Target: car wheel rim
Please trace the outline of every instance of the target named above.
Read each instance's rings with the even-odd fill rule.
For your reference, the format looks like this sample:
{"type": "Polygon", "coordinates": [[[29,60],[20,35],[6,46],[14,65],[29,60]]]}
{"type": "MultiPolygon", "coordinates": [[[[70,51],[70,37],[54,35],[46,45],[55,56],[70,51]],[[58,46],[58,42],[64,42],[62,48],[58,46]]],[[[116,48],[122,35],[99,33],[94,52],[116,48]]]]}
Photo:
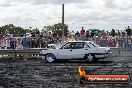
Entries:
{"type": "Polygon", "coordinates": [[[47,56],[46,59],[48,62],[53,62],[54,60],[52,56],[47,56]]]}
{"type": "Polygon", "coordinates": [[[89,53],[87,60],[89,61],[93,61],[93,56],[90,54],[89,53]]]}

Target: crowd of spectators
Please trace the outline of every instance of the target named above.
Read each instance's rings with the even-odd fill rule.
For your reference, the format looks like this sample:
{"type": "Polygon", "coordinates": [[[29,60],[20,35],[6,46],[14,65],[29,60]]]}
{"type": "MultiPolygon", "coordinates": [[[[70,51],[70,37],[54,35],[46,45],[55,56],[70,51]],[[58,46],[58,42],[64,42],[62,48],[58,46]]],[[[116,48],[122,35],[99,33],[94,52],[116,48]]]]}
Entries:
{"type": "MultiPolygon", "coordinates": [[[[44,31],[46,32],[36,33],[38,32],[32,33],[25,33],[25,34],[18,37],[14,37],[13,34],[8,33],[6,34],[0,34],[0,48],[3,49],[19,49],[36,48],[48,48],[48,44],[58,44],[62,42],[62,38],[57,36],[55,37],[53,33],[51,32],[50,32],[44,31]]],[[[65,36],[65,41],[69,41],[73,40],[80,41],[80,40],[87,41],[94,41],[94,42],[102,47],[132,47],[132,41],[131,32],[129,35],[127,32],[123,31],[118,31],[118,34],[115,36],[109,35],[112,33],[108,32],[103,32],[93,33],[89,31],[85,31],[83,27],[81,30],[74,33],[75,32],[69,32],[68,36],[66,38],[65,36]]]]}
{"type": "Polygon", "coordinates": [[[4,34],[0,34],[0,48],[3,49],[20,49],[35,48],[48,48],[48,44],[55,44],[60,42],[60,38],[58,37],[53,37],[51,32],[38,33],[34,32],[36,33],[26,33],[23,35],[16,37],[13,36],[13,34],[8,34],[10,33],[4,34]]]}
{"type": "Polygon", "coordinates": [[[85,31],[83,27],[80,32],[78,31],[75,33],[73,33],[73,39],[77,40],[76,41],[80,40],[87,41],[94,41],[94,42],[102,47],[132,47],[132,35],[131,31],[125,32],[127,31],[119,31],[118,29],[117,33],[118,34],[114,36],[110,34],[112,33],[107,31],[105,32],[106,31],[101,32],[101,31],[96,33],[88,31],[85,31]]]}

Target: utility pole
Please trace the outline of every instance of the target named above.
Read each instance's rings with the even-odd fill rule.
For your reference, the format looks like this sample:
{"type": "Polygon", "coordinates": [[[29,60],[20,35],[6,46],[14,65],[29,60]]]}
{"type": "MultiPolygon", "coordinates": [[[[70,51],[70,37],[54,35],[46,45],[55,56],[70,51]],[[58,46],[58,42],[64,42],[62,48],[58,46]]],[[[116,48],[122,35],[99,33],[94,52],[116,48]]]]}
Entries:
{"type": "Polygon", "coordinates": [[[64,43],[64,4],[62,4],[62,36],[63,40],[62,40],[64,43]]]}

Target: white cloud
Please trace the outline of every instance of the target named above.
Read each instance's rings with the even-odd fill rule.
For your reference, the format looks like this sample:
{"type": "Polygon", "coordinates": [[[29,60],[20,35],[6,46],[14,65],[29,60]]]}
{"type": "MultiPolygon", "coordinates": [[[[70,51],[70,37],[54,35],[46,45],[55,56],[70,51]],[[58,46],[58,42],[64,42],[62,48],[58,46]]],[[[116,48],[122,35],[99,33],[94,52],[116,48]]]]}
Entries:
{"type": "Polygon", "coordinates": [[[62,4],[66,4],[69,3],[67,4],[72,3],[83,3],[87,1],[88,0],[38,0],[40,1],[36,0],[31,1],[34,3],[32,4],[60,4],[58,5],[62,4]]]}
{"type": "Polygon", "coordinates": [[[130,0],[0,0],[0,19],[1,25],[12,23],[16,25],[21,26],[25,28],[29,28],[27,27],[32,26],[35,28],[38,27],[36,28],[42,29],[44,25],[50,25],[56,23],[61,22],[62,5],[60,4],[65,3],[65,23],[69,24],[69,28],[70,30],[74,29],[78,29],[82,26],[86,27],[86,29],[91,28],[99,28],[103,29],[107,28],[110,29],[114,28],[118,28],[122,29],[129,25],[131,26],[132,22],[131,23],[132,18],[132,14],[130,13],[132,10],[132,1],[130,0]]]}

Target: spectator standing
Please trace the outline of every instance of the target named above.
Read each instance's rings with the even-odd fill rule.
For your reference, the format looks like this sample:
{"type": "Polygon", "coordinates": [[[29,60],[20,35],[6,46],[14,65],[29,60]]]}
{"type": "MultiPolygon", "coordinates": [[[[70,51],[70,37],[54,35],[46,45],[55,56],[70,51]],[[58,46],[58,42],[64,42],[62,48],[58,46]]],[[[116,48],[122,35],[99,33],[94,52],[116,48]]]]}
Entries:
{"type": "Polygon", "coordinates": [[[5,36],[2,37],[1,45],[1,49],[5,49],[6,45],[6,43],[5,36]]]}
{"type": "Polygon", "coordinates": [[[100,46],[103,47],[107,47],[108,43],[108,39],[106,35],[106,33],[103,33],[101,38],[100,39],[100,46]]]}
{"type": "Polygon", "coordinates": [[[113,47],[114,46],[113,42],[114,44],[112,36],[109,36],[108,39],[108,47],[113,47]]]}
{"type": "Polygon", "coordinates": [[[75,34],[74,29],[71,34],[72,34],[73,41],[75,38],[75,34]]]}
{"type": "Polygon", "coordinates": [[[77,31],[75,34],[75,40],[76,40],[80,37],[80,33],[77,31]]]}
{"type": "Polygon", "coordinates": [[[129,36],[127,40],[128,41],[127,44],[128,42],[128,47],[132,47],[132,38],[129,36]]]}
{"type": "Polygon", "coordinates": [[[10,49],[10,39],[7,35],[6,39],[5,43],[6,41],[6,48],[9,49],[10,49]]]}
{"type": "Polygon", "coordinates": [[[72,41],[73,40],[72,37],[72,33],[70,31],[68,34],[68,41],[72,41]]]}
{"type": "Polygon", "coordinates": [[[35,46],[35,39],[33,38],[32,37],[30,42],[31,42],[30,48],[34,48],[35,46]]]}
{"type": "Polygon", "coordinates": [[[2,38],[0,36],[0,48],[1,50],[2,42],[2,38]]]}
{"type": "Polygon", "coordinates": [[[81,40],[84,40],[85,36],[85,31],[83,26],[80,32],[81,36],[81,40]]]}
{"type": "Polygon", "coordinates": [[[78,31],[75,33],[75,37],[76,36],[80,37],[80,33],[78,31]]]}
{"type": "Polygon", "coordinates": [[[10,44],[11,48],[10,46],[11,49],[16,49],[16,42],[15,38],[11,38],[10,40],[10,44]]]}
{"type": "Polygon", "coordinates": [[[129,26],[128,27],[126,30],[128,38],[129,37],[131,36],[131,30],[129,26]]]}
{"type": "Polygon", "coordinates": [[[87,29],[86,34],[86,38],[89,38],[90,37],[89,32],[87,29]]]}
{"type": "Polygon", "coordinates": [[[39,46],[38,39],[35,39],[34,42],[34,48],[38,48],[39,46]]]}
{"type": "Polygon", "coordinates": [[[119,36],[118,41],[119,47],[126,47],[127,39],[126,35],[125,37],[125,32],[121,32],[123,33],[119,36]]]}
{"type": "Polygon", "coordinates": [[[29,48],[29,39],[25,36],[24,36],[22,41],[23,49],[25,49],[29,48]]]}
{"type": "Polygon", "coordinates": [[[96,44],[97,42],[97,38],[95,34],[94,35],[92,39],[96,44]]]}
{"type": "Polygon", "coordinates": [[[45,48],[45,44],[44,39],[43,37],[41,40],[41,48],[45,48]]]}
{"type": "Polygon", "coordinates": [[[22,45],[22,40],[23,39],[19,38],[17,40],[16,48],[18,49],[22,49],[23,48],[22,45]]]}

